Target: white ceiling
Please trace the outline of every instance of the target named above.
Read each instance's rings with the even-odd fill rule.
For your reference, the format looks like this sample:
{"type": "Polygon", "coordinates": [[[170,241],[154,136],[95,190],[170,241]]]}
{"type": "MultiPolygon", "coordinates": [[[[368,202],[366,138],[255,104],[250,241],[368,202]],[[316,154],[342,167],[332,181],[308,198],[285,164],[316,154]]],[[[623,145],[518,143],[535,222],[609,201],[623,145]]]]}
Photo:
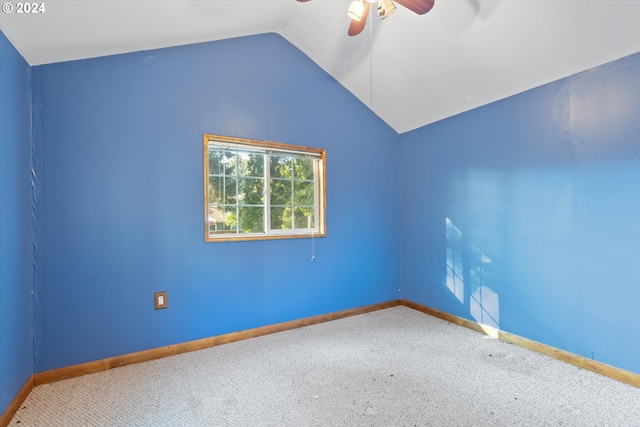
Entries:
{"type": "Polygon", "coordinates": [[[355,37],[346,36],[349,20],[345,13],[351,0],[315,0],[305,3],[288,0],[42,0],[47,11],[37,14],[0,13],[0,28],[31,65],[36,65],[271,32],[279,33],[311,58],[400,134],[459,113],[640,51],[640,0],[438,0],[430,13],[419,16],[400,6],[388,19],[381,21],[373,9],[364,32],[355,37]]]}

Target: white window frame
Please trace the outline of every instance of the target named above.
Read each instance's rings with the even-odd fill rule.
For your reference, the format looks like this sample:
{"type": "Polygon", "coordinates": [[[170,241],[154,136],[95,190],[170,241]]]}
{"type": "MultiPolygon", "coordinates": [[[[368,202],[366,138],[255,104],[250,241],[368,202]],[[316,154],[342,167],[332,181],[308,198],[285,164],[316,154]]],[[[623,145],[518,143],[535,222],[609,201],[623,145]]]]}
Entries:
{"type": "MultiPolygon", "coordinates": [[[[279,239],[318,237],[326,237],[326,150],[302,146],[285,144],[276,142],[255,140],[208,134],[204,134],[204,200],[205,242],[212,242],[279,239]],[[209,158],[210,146],[219,146],[234,152],[240,151],[264,154],[265,161],[263,178],[264,182],[264,220],[265,232],[243,233],[238,228],[219,233],[211,233],[210,207],[216,205],[209,200],[209,179],[211,175],[209,169],[209,158]],[[285,229],[271,229],[270,219],[271,211],[270,184],[271,180],[269,163],[269,155],[300,155],[314,159],[314,215],[315,227],[309,228],[285,229]]],[[[237,213],[241,205],[237,200],[235,204],[237,213]]]]}

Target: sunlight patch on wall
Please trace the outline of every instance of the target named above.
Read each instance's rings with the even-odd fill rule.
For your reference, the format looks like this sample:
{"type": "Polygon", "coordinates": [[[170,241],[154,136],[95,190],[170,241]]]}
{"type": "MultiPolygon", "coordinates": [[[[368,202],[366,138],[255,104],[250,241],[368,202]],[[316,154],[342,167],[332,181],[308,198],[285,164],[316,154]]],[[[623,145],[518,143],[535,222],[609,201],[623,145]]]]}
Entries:
{"type": "Polygon", "coordinates": [[[464,304],[464,280],[462,250],[462,233],[447,216],[446,221],[447,256],[447,286],[453,295],[458,299],[460,303],[464,304]]]}
{"type": "Polygon", "coordinates": [[[473,317],[479,324],[489,326],[493,328],[499,329],[499,295],[488,285],[493,275],[493,261],[484,252],[472,247],[470,259],[470,282],[471,286],[470,305],[470,312],[473,317]]]}
{"type": "Polygon", "coordinates": [[[499,309],[499,296],[491,286],[494,275],[494,267],[493,260],[481,250],[464,241],[462,232],[447,216],[446,221],[447,260],[447,287],[460,303],[466,306],[468,301],[469,313],[482,327],[486,327],[488,335],[493,336],[499,329],[500,324],[499,309]],[[465,281],[467,294],[465,296],[465,281]]]}

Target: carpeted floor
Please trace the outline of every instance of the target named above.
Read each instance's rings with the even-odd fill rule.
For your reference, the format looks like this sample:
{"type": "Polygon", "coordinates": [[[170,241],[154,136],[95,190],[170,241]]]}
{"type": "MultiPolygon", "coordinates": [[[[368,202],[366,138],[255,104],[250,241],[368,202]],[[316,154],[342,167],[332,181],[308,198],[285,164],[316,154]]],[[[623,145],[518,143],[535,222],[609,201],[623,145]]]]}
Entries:
{"type": "Polygon", "coordinates": [[[36,387],[11,422],[11,426],[352,426],[640,426],[640,389],[598,375],[404,307],[394,308],[130,366],[36,387]]]}

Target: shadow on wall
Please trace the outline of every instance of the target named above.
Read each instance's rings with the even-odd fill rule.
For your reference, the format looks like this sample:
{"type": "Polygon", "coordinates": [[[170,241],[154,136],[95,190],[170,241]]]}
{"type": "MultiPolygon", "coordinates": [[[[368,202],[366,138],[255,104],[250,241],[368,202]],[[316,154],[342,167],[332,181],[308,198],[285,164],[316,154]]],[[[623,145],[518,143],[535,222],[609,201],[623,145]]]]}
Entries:
{"type": "Polygon", "coordinates": [[[447,276],[446,285],[448,289],[455,297],[469,312],[474,319],[481,325],[488,326],[492,328],[499,329],[500,324],[499,319],[500,310],[498,293],[491,287],[493,272],[493,261],[481,250],[468,243],[465,239],[461,230],[447,216],[446,221],[447,263],[447,276]]]}

